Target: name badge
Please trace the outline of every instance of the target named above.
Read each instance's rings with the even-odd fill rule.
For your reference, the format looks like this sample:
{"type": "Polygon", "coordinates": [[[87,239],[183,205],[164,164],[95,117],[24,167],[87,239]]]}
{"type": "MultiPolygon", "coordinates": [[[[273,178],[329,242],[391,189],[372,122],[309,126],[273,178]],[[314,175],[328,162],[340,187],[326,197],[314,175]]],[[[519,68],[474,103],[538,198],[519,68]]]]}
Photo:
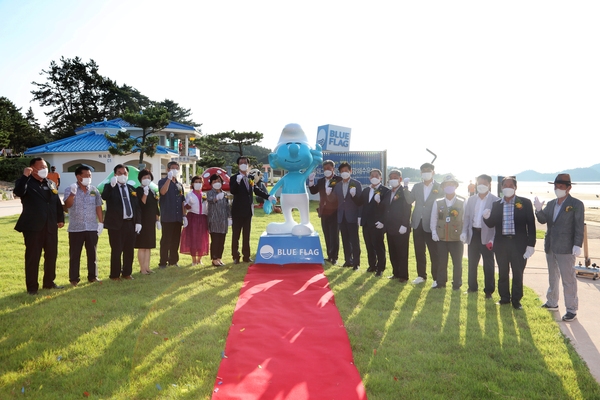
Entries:
{"type": "Polygon", "coordinates": [[[451,221],[450,217],[446,217],[446,223],[449,223],[451,221]]]}

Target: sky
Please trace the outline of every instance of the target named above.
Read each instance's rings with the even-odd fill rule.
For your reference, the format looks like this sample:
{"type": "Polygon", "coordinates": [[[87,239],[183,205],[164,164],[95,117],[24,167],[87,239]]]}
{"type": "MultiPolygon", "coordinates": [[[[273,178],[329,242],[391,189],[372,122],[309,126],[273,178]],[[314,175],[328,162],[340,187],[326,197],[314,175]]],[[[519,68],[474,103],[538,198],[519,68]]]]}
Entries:
{"type": "Polygon", "coordinates": [[[352,128],[350,150],[387,150],[389,166],[417,168],[433,158],[425,149],[435,151],[437,173],[452,172],[467,179],[483,173],[509,175],[531,169],[547,173],[599,164],[600,98],[600,1],[555,1],[316,1],[92,0],[0,0],[0,93],[25,111],[31,106],[40,121],[45,122],[44,110],[31,101],[32,81],[44,82],[40,72],[62,56],[96,61],[101,75],[134,87],[153,100],[170,99],[191,110],[203,133],[257,131],[265,134],[261,145],[273,149],[285,124],[300,123],[311,142],[316,140],[317,126],[329,124],[352,128]]]}

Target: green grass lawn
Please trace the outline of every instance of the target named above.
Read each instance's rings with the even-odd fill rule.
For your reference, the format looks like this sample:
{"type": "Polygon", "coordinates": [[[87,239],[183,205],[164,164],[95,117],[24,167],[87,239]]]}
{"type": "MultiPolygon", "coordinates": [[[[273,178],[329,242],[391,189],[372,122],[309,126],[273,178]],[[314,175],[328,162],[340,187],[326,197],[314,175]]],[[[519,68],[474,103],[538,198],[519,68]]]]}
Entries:
{"type": "MultiPolygon", "coordinates": [[[[60,231],[57,283],[69,287],[62,290],[40,290],[38,297],[28,296],[25,290],[22,235],[13,230],[17,217],[5,217],[0,222],[0,399],[81,399],[86,392],[93,399],[210,399],[234,308],[248,264],[234,265],[230,262],[226,267],[191,266],[191,258],[182,255],[181,268],[168,268],[148,276],[135,273],[133,281],[114,282],[109,280],[109,249],[107,232],[102,234],[98,247],[101,284],[84,283],[74,289],[68,285],[68,245],[66,228],[60,231]]],[[[526,288],[522,312],[508,306],[500,307],[484,299],[483,293],[466,295],[464,291],[430,290],[429,284],[417,286],[376,278],[365,272],[366,254],[363,250],[362,270],[357,272],[326,264],[325,271],[335,295],[336,304],[345,322],[356,363],[370,399],[583,399],[600,398],[600,388],[548,312],[539,307],[541,303],[532,290],[526,288]]],[[[283,219],[281,215],[266,216],[258,209],[253,222],[252,248],[256,249],[259,237],[268,222],[283,219]]],[[[230,261],[229,234],[224,261],[230,261]]],[[[319,219],[314,214],[312,222],[320,231],[319,219]]],[[[415,277],[415,262],[411,257],[411,276],[415,277]]],[[[158,253],[154,250],[152,264],[158,264],[158,253]]],[[[85,282],[85,267],[81,271],[85,282]]]]}

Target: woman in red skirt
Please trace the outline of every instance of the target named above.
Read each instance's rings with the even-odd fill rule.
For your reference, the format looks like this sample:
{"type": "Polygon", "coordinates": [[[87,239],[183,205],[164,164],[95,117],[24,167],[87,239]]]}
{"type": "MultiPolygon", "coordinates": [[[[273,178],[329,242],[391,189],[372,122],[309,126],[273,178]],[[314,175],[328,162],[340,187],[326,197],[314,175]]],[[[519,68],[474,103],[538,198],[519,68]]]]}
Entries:
{"type": "Polygon", "coordinates": [[[187,212],[188,225],[182,230],[181,239],[180,254],[188,254],[192,256],[192,266],[202,264],[201,257],[208,254],[209,244],[208,222],[207,221],[206,210],[203,205],[202,180],[201,176],[194,176],[192,179],[192,190],[187,194],[185,205],[187,212]]]}

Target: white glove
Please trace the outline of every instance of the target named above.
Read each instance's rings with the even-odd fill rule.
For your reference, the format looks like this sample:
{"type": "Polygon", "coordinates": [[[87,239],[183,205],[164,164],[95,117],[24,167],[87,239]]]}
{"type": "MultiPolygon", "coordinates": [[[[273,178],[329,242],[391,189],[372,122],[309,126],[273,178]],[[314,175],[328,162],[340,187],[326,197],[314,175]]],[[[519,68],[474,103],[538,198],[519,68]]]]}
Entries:
{"type": "Polygon", "coordinates": [[[70,192],[75,195],[77,192],[77,183],[74,183],[70,185],[70,192]]]}
{"type": "Polygon", "coordinates": [[[440,241],[440,239],[437,233],[438,232],[432,232],[432,237],[433,241],[438,242],[440,241]]]}
{"type": "Polygon", "coordinates": [[[378,229],[382,229],[384,226],[384,224],[378,221],[377,223],[376,221],[375,227],[378,229]]]}
{"type": "Polygon", "coordinates": [[[99,237],[100,236],[103,230],[104,226],[104,224],[102,223],[98,223],[97,233],[99,237]]]}
{"type": "Polygon", "coordinates": [[[232,218],[228,218],[228,226],[232,226],[232,218]]]}
{"type": "Polygon", "coordinates": [[[581,252],[581,247],[574,245],[572,251],[572,255],[576,256],[576,257],[580,256],[581,252]]]}
{"type": "Polygon", "coordinates": [[[313,186],[314,185],[314,181],[316,176],[316,172],[315,174],[314,172],[309,175],[309,186],[313,186]]]}
{"type": "Polygon", "coordinates": [[[402,225],[399,229],[399,233],[401,234],[405,234],[407,231],[407,227],[403,226],[402,225]]]}
{"type": "Polygon", "coordinates": [[[140,233],[142,229],[142,225],[140,224],[135,224],[135,233],[138,234],[140,233]]]}
{"type": "Polygon", "coordinates": [[[156,222],[156,226],[157,230],[161,230],[162,228],[161,223],[158,219],[156,222]]]}
{"type": "Polygon", "coordinates": [[[225,195],[224,192],[219,192],[221,193],[218,193],[215,197],[217,201],[221,200],[223,199],[225,195]]]}
{"type": "Polygon", "coordinates": [[[173,176],[174,176],[173,171],[170,170],[167,175],[167,178],[170,180],[172,180],[173,176]]]}
{"type": "Polygon", "coordinates": [[[243,175],[242,174],[238,174],[236,180],[238,184],[240,183],[243,178],[243,175]]]}
{"type": "Polygon", "coordinates": [[[467,239],[467,237],[466,233],[461,233],[460,237],[460,241],[463,243],[466,243],[467,239]]]}
{"type": "Polygon", "coordinates": [[[143,187],[144,195],[146,195],[146,197],[149,193],[149,186],[145,186],[143,187]]]}
{"type": "Polygon", "coordinates": [[[540,201],[538,197],[536,196],[534,200],[534,204],[536,211],[541,211],[543,206],[545,203],[545,201],[541,202],[540,201]]]}
{"type": "Polygon", "coordinates": [[[381,197],[379,193],[376,193],[373,198],[377,203],[380,203],[381,199],[381,197]]]}
{"type": "Polygon", "coordinates": [[[113,176],[110,181],[110,183],[111,187],[115,187],[117,182],[117,180],[116,176],[113,176]]]}
{"type": "Polygon", "coordinates": [[[529,258],[534,254],[535,250],[535,248],[531,246],[527,246],[527,248],[523,256],[524,259],[528,259],[529,258]]]}
{"type": "Polygon", "coordinates": [[[357,219],[357,223],[360,227],[361,223],[361,217],[358,217],[357,219]]]}
{"type": "Polygon", "coordinates": [[[183,228],[187,227],[188,225],[188,220],[186,216],[184,216],[183,219],[183,228]]]}
{"type": "Polygon", "coordinates": [[[268,199],[270,201],[273,203],[276,203],[277,202],[277,198],[273,195],[270,195],[268,199]]]}
{"type": "Polygon", "coordinates": [[[490,217],[491,213],[491,209],[485,209],[482,215],[484,219],[488,219],[490,217]]]}
{"type": "Polygon", "coordinates": [[[351,187],[349,191],[351,196],[354,197],[356,194],[356,187],[351,187]]]}
{"type": "Polygon", "coordinates": [[[410,181],[410,178],[406,177],[408,178],[404,178],[403,180],[403,184],[406,188],[407,187],[410,181]]]}
{"type": "Polygon", "coordinates": [[[331,195],[333,189],[331,188],[333,187],[327,187],[326,189],[326,193],[327,195],[331,195]]]}

